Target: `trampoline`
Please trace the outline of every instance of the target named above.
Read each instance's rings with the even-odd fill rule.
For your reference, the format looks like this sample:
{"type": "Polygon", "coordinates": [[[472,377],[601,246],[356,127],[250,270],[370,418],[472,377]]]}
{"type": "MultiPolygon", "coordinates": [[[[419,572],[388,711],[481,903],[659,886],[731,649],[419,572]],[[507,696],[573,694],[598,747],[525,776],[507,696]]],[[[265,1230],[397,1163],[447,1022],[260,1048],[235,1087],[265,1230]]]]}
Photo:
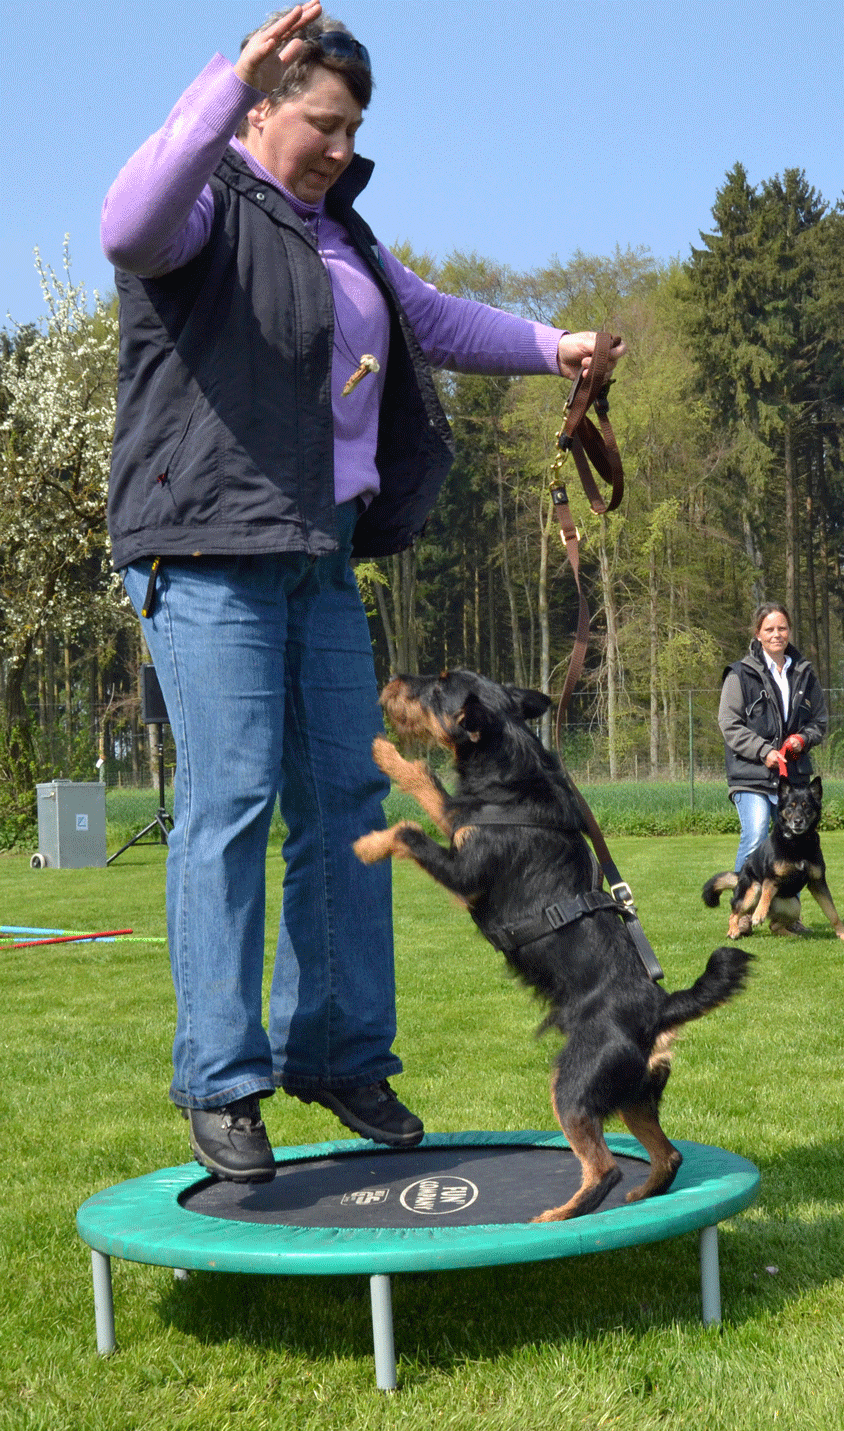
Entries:
{"type": "Polygon", "coordinates": [[[116,1345],[110,1257],[176,1269],[300,1276],[363,1274],[370,1277],[376,1381],[380,1390],[396,1389],[391,1280],[393,1274],[548,1260],[663,1240],[699,1229],[702,1312],[704,1324],[721,1321],[717,1224],[753,1202],[761,1179],[757,1168],[742,1157],[708,1145],[676,1141],[684,1160],[671,1190],[661,1197],[626,1205],[625,1192],[645,1179],[649,1160],[632,1135],[607,1136],[624,1176],[598,1212],[565,1222],[537,1224],[530,1220],[546,1208],[563,1204],[580,1183],[580,1165],[560,1133],[523,1132],[468,1132],[427,1136],[415,1150],[397,1151],[357,1139],[276,1149],[277,1175],[270,1184],[238,1184],[212,1179],[194,1163],[161,1170],[106,1189],[87,1200],[76,1214],[79,1236],[91,1247],[98,1352],[108,1355],[116,1345]]]}

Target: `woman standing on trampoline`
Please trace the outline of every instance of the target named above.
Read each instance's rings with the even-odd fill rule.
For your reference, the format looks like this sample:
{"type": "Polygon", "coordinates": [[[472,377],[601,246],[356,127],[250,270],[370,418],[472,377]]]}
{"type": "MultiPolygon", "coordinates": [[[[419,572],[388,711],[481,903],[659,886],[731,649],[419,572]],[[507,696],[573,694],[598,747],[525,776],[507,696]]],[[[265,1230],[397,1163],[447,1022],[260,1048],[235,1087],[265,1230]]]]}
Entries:
{"type": "Polygon", "coordinates": [[[351,842],[380,823],[386,786],[369,753],[380,721],[369,631],[348,559],[399,552],[419,535],[451,461],[450,436],[428,365],[486,373],[578,373],[592,357],[594,333],[569,334],[438,292],[398,264],[352,208],[372,169],[355,154],[355,137],[373,89],[369,55],[347,30],[310,3],[275,17],[246,40],[234,66],[217,55],[188,89],[163,126],[130,160],[107,195],[102,222],[103,247],[116,266],[121,316],[120,380],[109,509],[114,562],[138,611],[165,700],[177,747],[175,816],[167,867],[168,934],[178,1013],[171,1098],[187,1115],[196,1158],[220,1176],[243,1180],[272,1178],[275,1165],[258,1103],[276,1088],[325,1106],[360,1134],[403,1148],[421,1140],[423,1124],[397,1100],[387,1080],[402,1069],[393,1049],[395,1014],[389,871],[354,859],[351,842]],[[262,1020],[266,848],[276,797],[287,825],[283,903],[266,1032],[262,1020]]]}

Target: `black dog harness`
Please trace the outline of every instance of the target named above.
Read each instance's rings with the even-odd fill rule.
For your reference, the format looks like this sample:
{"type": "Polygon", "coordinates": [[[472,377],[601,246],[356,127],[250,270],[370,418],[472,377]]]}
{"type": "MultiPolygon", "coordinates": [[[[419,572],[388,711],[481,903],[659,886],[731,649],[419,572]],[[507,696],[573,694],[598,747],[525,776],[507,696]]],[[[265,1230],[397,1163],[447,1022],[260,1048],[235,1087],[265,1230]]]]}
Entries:
{"type": "MultiPolygon", "coordinates": [[[[640,923],[630,887],[622,878],[604,845],[602,851],[605,857],[600,866],[593,855],[595,871],[601,870],[610,884],[609,892],[597,888],[565,900],[558,900],[542,909],[539,915],[515,925],[487,925],[482,931],[498,949],[507,954],[547,936],[584,917],[605,910],[611,910],[623,918],[648,977],[655,982],[664,979],[664,972],[640,923]]],[[[515,826],[550,829],[570,833],[565,826],[533,820],[513,819],[506,807],[488,805],[467,819],[463,828],[481,825],[515,826]]]]}
{"type": "Polygon", "coordinates": [[[502,952],[511,953],[589,915],[608,908],[628,919],[636,918],[635,910],[618,902],[611,894],[603,890],[593,890],[566,900],[559,900],[544,908],[539,916],[515,925],[503,925],[487,926],[487,934],[502,952]]]}

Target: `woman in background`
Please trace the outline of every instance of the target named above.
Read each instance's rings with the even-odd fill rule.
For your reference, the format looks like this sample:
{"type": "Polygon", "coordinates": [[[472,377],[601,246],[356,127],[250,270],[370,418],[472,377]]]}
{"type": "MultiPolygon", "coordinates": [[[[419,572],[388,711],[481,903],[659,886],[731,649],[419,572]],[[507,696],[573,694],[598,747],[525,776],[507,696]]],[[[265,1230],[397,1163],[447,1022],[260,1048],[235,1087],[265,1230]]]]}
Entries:
{"type": "Polygon", "coordinates": [[[776,816],[781,759],[785,761],[789,780],[806,783],[813,772],[808,752],[824,738],[829,720],[823,691],[811,666],[790,643],[791,619],[786,607],[778,603],[765,603],[755,612],[752,639],[746,655],[725,669],[718,719],[724,739],[728,790],[739,814],[741,833],[734,869],[739,872],[746,858],[766,840],[772,820],[776,816]]]}

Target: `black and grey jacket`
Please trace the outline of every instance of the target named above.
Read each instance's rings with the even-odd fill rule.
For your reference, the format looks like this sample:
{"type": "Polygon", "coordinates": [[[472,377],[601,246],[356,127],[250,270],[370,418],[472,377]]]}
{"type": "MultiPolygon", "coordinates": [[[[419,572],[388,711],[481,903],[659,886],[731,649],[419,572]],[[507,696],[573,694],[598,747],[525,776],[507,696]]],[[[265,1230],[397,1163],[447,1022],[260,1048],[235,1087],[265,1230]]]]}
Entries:
{"type": "MultiPolygon", "coordinates": [[[[212,180],[216,211],[209,241],[195,258],[175,272],[153,279],[117,272],[121,320],[118,399],[109,499],[109,523],[115,567],[149,556],[225,555],[299,551],[319,555],[336,548],[330,379],[334,319],[330,282],[311,235],[280,193],[259,180],[232,149],[227,150],[212,180]]],[[[373,233],[351,206],[372,173],[370,162],[357,156],[328,195],[329,209],[343,224],[388,301],[391,329],[376,456],[382,489],[357,524],[354,555],[385,555],[407,547],[421,531],[452,461],[452,441],[428,364],[379,259],[373,233]]]]}
{"type": "Polygon", "coordinates": [[[788,675],[790,690],[789,717],[785,720],[780,695],[766,662],[759,642],[755,637],[746,656],[725,669],[718,718],[719,725],[724,738],[727,779],[730,792],[746,790],[775,794],[779,777],[777,768],[770,769],[763,763],[771,750],[779,750],[788,735],[799,732],[807,746],[797,761],[789,763],[789,770],[796,778],[807,778],[813,771],[808,749],[820,743],[826,732],[828,720],[825,696],[810,664],[790,643],[785,652],[791,659],[788,675]]]}

